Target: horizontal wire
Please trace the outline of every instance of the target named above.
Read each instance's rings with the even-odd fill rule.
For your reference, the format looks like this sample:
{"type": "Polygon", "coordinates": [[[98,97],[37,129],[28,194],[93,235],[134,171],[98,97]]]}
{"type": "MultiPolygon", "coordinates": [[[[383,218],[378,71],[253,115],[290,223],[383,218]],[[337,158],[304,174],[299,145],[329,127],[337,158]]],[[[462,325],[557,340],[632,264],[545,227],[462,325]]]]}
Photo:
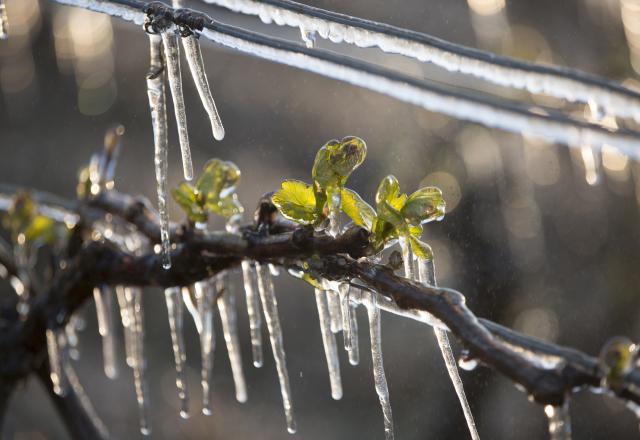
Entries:
{"type": "Polygon", "coordinates": [[[604,109],[606,113],[614,117],[633,118],[640,123],[640,94],[616,82],[572,68],[536,64],[457,44],[426,34],[305,5],[289,0],[200,0],[207,3],[245,14],[259,16],[264,22],[300,28],[306,32],[315,33],[334,42],[346,42],[362,47],[377,47],[385,52],[399,54],[422,61],[430,62],[449,71],[462,73],[505,87],[529,91],[533,94],[545,94],[572,102],[593,103],[604,109]]]}
{"type": "MultiPolygon", "coordinates": [[[[489,97],[472,95],[408,76],[333,52],[313,49],[287,41],[217,22],[202,14],[205,19],[203,36],[223,46],[261,58],[312,72],[384,94],[405,102],[453,117],[516,133],[525,134],[573,146],[594,145],[609,145],[636,159],[640,159],[640,133],[630,130],[613,130],[588,122],[574,119],[561,113],[549,113],[539,108],[530,108],[518,103],[507,102],[489,97]]],[[[144,20],[144,10],[149,4],[136,0],[54,0],[59,3],[80,7],[117,16],[141,25],[144,20]]]]}

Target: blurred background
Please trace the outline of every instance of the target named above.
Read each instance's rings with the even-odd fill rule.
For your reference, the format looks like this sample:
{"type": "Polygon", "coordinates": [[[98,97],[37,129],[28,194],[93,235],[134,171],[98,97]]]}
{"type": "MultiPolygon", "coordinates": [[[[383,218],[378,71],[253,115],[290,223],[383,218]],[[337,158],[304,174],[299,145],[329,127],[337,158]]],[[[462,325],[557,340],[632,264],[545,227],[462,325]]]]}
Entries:
{"type": "MultiPolygon", "coordinates": [[[[190,138],[197,170],[212,156],[234,161],[244,172],[238,193],[249,213],[262,193],[278,188],[282,178],[308,179],[316,150],[328,140],[354,134],[367,140],[369,151],[365,164],[352,175],[349,185],[371,202],[379,180],[387,174],[397,175],[406,193],[428,183],[442,188],[449,211],[443,222],[427,226],[425,238],[434,248],[440,284],[462,291],[475,314],[535,336],[595,354],[611,335],[623,334],[637,340],[640,332],[640,218],[640,166],[611,148],[603,147],[601,155],[588,148],[572,149],[486,128],[428,112],[372,92],[312,74],[228,51],[203,40],[203,53],[210,82],[227,134],[223,142],[213,141],[207,119],[190,76],[183,70],[190,138]]],[[[10,39],[0,42],[0,181],[74,197],[78,170],[101,145],[105,130],[117,121],[127,128],[115,185],[120,191],[145,195],[155,202],[152,136],[145,84],[149,43],[140,28],[107,16],[57,5],[47,0],[6,0],[10,39]]],[[[231,373],[219,325],[213,388],[214,415],[200,415],[199,348],[194,324],[186,318],[188,373],[193,408],[190,420],[179,418],[170,338],[162,292],[150,288],[144,295],[153,438],[322,439],[383,438],[382,415],[373,384],[365,312],[359,309],[361,364],[353,368],[340,350],[344,396],[339,402],[331,399],[314,297],[309,285],[288,276],[278,277],[276,284],[299,431],[293,437],[286,433],[276,373],[270,349],[265,346],[265,367],[253,369],[245,304],[239,276],[234,273],[245,371],[250,397],[245,405],[235,402],[231,373]]],[[[368,1],[306,0],[308,4],[423,32],[459,43],[533,61],[573,67],[637,87],[640,69],[640,0],[440,0],[368,1]]],[[[430,327],[384,314],[382,323],[384,359],[398,439],[459,439],[469,435],[430,327]]],[[[481,436],[486,439],[547,438],[547,424],[542,408],[533,404],[505,378],[481,366],[472,372],[461,372],[481,436]]],[[[80,335],[81,358],[75,364],[82,383],[115,438],[140,438],[132,375],[120,353],[121,376],[113,382],[104,376],[94,305],[88,302],[82,313],[87,327],[80,335]]],[[[638,438],[638,420],[620,402],[583,391],[572,398],[571,412],[575,439],[638,438]]],[[[1,431],[3,439],[68,438],[41,385],[33,378],[16,391],[1,431]]],[[[570,113],[584,113],[585,109],[494,87],[400,57],[318,41],[319,47],[357,55],[407,74],[499,94],[505,98],[557,106],[570,113]]],[[[187,3],[219,20],[299,41],[296,30],[264,25],[257,18],[241,17],[194,1],[187,3]]],[[[182,179],[176,129],[170,112],[170,186],[182,179]]],[[[172,202],[171,217],[178,221],[181,212],[172,202]]]]}

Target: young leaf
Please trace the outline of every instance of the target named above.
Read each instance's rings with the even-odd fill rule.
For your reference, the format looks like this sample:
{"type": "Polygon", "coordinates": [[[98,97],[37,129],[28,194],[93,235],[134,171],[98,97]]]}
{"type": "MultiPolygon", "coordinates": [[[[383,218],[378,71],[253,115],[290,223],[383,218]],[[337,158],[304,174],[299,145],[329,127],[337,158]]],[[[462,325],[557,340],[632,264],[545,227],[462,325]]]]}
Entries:
{"type": "Polygon", "coordinates": [[[303,182],[295,180],[285,180],[281,185],[281,189],[272,196],[272,200],[283,216],[289,219],[302,224],[310,224],[315,222],[318,217],[318,213],[316,209],[316,200],[313,188],[309,185],[303,182]]]}
{"type": "Polygon", "coordinates": [[[413,235],[409,235],[408,239],[409,239],[413,251],[416,256],[421,259],[426,260],[433,260],[433,253],[431,247],[413,235]]]}
{"type": "Polygon", "coordinates": [[[241,174],[240,170],[233,162],[227,161],[222,161],[218,159],[212,159],[203,167],[203,172],[196,183],[196,188],[199,193],[202,193],[207,200],[217,200],[226,196],[233,192],[240,178],[241,174]]]}
{"type": "Polygon", "coordinates": [[[237,196],[235,193],[216,202],[207,202],[204,207],[206,211],[212,212],[223,217],[228,218],[234,216],[232,215],[240,214],[244,211],[243,207],[237,198],[237,196]]]}
{"type": "Polygon", "coordinates": [[[341,210],[353,220],[356,225],[363,227],[371,231],[373,226],[373,223],[376,217],[375,210],[360,197],[361,196],[354,191],[346,188],[343,188],[341,192],[341,210]]]}
{"type": "Polygon", "coordinates": [[[171,194],[174,199],[180,206],[186,210],[190,209],[192,205],[197,204],[197,198],[196,193],[192,187],[186,182],[182,182],[175,188],[171,190],[171,194]]]}
{"type": "Polygon", "coordinates": [[[399,185],[398,181],[396,177],[392,175],[387,175],[381,182],[378,187],[376,194],[376,204],[380,204],[386,201],[395,201],[399,196],[399,185]]]}
{"type": "Polygon", "coordinates": [[[315,159],[312,171],[312,177],[314,181],[320,188],[325,189],[329,187],[343,187],[350,174],[363,162],[366,156],[366,144],[362,139],[352,136],[343,138],[341,141],[333,140],[326,143],[318,152],[315,159]]]}
{"type": "Polygon", "coordinates": [[[412,224],[417,224],[426,223],[435,220],[440,220],[444,217],[446,206],[441,190],[435,187],[426,187],[418,190],[409,196],[401,210],[402,215],[412,224]]]}

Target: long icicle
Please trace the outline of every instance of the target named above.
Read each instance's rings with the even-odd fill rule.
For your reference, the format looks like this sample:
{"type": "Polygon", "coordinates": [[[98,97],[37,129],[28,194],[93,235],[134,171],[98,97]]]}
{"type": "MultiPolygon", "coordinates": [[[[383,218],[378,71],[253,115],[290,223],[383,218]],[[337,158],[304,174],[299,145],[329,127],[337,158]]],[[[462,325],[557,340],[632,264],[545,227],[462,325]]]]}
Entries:
{"type": "Polygon", "coordinates": [[[176,385],[180,402],[180,416],[183,418],[189,418],[188,399],[188,393],[185,368],[186,358],[183,330],[183,314],[184,306],[180,287],[171,287],[164,290],[168,317],[171,334],[172,346],[175,361],[176,377],[176,385]]]}
{"type": "Polygon", "coordinates": [[[67,380],[63,370],[63,349],[62,344],[64,336],[62,336],[59,330],[47,329],[46,334],[47,349],[50,369],[50,376],[54,393],[60,396],[66,396],[68,388],[67,380]]]}
{"type": "Polygon", "coordinates": [[[144,435],[151,435],[151,427],[149,423],[149,396],[146,372],[146,359],[144,349],[144,318],[141,297],[142,292],[139,288],[129,287],[125,287],[124,292],[131,320],[130,324],[132,332],[131,339],[133,362],[134,384],[139,411],[139,416],[140,432],[144,435]]]}
{"type": "Polygon", "coordinates": [[[115,330],[112,313],[112,303],[113,293],[112,289],[107,286],[94,287],[93,292],[96,310],[98,325],[98,331],[102,338],[103,360],[103,367],[106,376],[111,379],[115,379],[118,374],[116,359],[115,334],[115,330]]]}
{"type": "Polygon", "coordinates": [[[271,345],[277,369],[288,432],[294,434],[297,430],[297,426],[294,415],[290,388],[289,377],[286,364],[286,358],[283,343],[283,339],[273,281],[268,266],[260,263],[256,263],[256,267],[258,276],[258,284],[263,310],[269,333],[271,345]]]}
{"type": "Polygon", "coordinates": [[[390,403],[388,387],[384,370],[381,343],[381,329],[380,310],[377,305],[375,293],[371,293],[370,297],[365,304],[367,309],[369,324],[373,370],[375,387],[382,408],[385,434],[385,440],[391,440],[394,438],[392,412],[390,403]]]}
{"type": "Polygon", "coordinates": [[[247,401],[247,388],[243,370],[238,332],[236,306],[235,305],[235,297],[231,289],[231,285],[228,272],[226,271],[217,277],[217,288],[219,296],[217,302],[223,329],[224,337],[228,353],[235,387],[237,401],[243,403],[247,401]]]}
{"type": "Polygon", "coordinates": [[[182,156],[184,176],[186,180],[193,180],[193,168],[189,143],[187,123],[185,105],[183,93],[178,37],[173,26],[161,33],[164,47],[164,51],[167,67],[169,83],[172,96],[182,156]]]}
{"type": "Polygon", "coordinates": [[[571,440],[572,434],[568,397],[561,406],[546,405],[544,410],[549,422],[549,440],[571,440]]]}
{"type": "Polygon", "coordinates": [[[336,341],[336,336],[331,332],[330,325],[329,306],[328,308],[327,296],[323,290],[319,289],[315,289],[315,296],[319,319],[322,338],[329,376],[331,395],[334,400],[338,400],[342,398],[343,394],[340,371],[340,366],[336,341]]]}
{"type": "Polygon", "coordinates": [[[213,355],[215,350],[215,335],[213,323],[214,303],[214,291],[210,282],[199,282],[194,285],[196,293],[197,308],[199,312],[201,323],[200,335],[201,357],[201,377],[203,414],[208,415],[212,414],[210,399],[211,389],[211,378],[213,367],[214,359],[213,355]]]}
{"type": "Polygon", "coordinates": [[[225,131],[214,100],[211,91],[204,67],[203,59],[198,39],[198,35],[192,33],[182,39],[183,47],[193,79],[204,107],[209,117],[213,135],[216,140],[221,141],[225,135],[225,131]]]}
{"type": "Polygon", "coordinates": [[[150,67],[147,77],[147,89],[154,139],[154,161],[157,186],[158,208],[160,223],[162,262],[163,268],[167,269],[171,268],[170,250],[169,219],[167,207],[168,135],[166,107],[166,98],[164,85],[165,80],[162,39],[159,35],[149,34],[150,47],[150,67]]]}
{"type": "Polygon", "coordinates": [[[343,322],[343,334],[345,349],[347,350],[350,364],[355,366],[359,364],[359,352],[358,329],[356,310],[356,306],[350,300],[351,294],[356,288],[344,283],[339,288],[343,322]]]}
{"type": "Polygon", "coordinates": [[[337,291],[333,289],[327,289],[326,292],[329,313],[331,326],[331,330],[333,333],[337,333],[342,330],[342,324],[341,307],[340,302],[339,295],[337,291]]]}
{"type": "MultiPolygon", "coordinates": [[[[471,409],[467,400],[462,380],[459,373],[457,364],[450,343],[447,332],[441,328],[434,327],[434,332],[451,381],[453,385],[462,409],[472,439],[476,440],[480,439],[471,409]]],[[[416,259],[418,266],[418,273],[419,281],[427,285],[436,286],[437,284],[435,272],[435,267],[433,259],[416,259]]],[[[413,258],[411,250],[408,255],[413,258]]]]}
{"type": "Polygon", "coordinates": [[[256,368],[262,367],[263,363],[262,333],[261,330],[262,324],[261,320],[259,296],[255,289],[257,282],[257,277],[256,272],[250,261],[243,260],[242,265],[243,279],[245,291],[250,330],[252,348],[253,364],[256,368]]]}
{"type": "Polygon", "coordinates": [[[125,359],[128,366],[133,368],[134,364],[134,355],[133,318],[130,314],[130,308],[126,296],[125,286],[116,286],[115,289],[120,313],[121,321],[123,328],[125,347],[125,359]]]}

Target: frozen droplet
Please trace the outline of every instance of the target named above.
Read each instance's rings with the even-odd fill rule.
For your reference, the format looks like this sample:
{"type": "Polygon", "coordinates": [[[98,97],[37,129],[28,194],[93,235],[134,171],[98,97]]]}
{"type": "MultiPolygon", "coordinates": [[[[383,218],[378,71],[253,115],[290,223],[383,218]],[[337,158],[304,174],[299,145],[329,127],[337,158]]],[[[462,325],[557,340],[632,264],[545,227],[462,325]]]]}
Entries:
{"type": "Polygon", "coordinates": [[[170,287],[165,290],[165,297],[173,350],[175,362],[176,376],[176,384],[180,401],[180,414],[184,419],[188,414],[188,391],[186,377],[186,355],[183,330],[183,299],[180,287],[170,287]]]}
{"type": "Polygon", "coordinates": [[[185,104],[183,93],[178,37],[174,25],[172,27],[161,33],[163,42],[167,70],[170,88],[173,101],[176,122],[178,129],[179,141],[181,149],[184,175],[185,179],[189,180],[193,180],[193,168],[188,133],[185,104]]]}
{"type": "Polygon", "coordinates": [[[259,296],[256,290],[257,286],[257,277],[255,268],[250,261],[243,260],[242,265],[243,278],[247,307],[250,329],[250,334],[252,347],[253,365],[258,368],[263,365],[262,334],[261,329],[262,325],[260,311],[260,301],[259,296]]]}
{"type": "Polygon", "coordinates": [[[571,426],[568,396],[561,406],[546,405],[544,410],[549,422],[549,430],[550,440],[571,440],[571,426]]]}
{"type": "Polygon", "coordinates": [[[472,358],[461,357],[458,361],[458,366],[462,369],[466,371],[472,371],[476,369],[479,363],[476,359],[472,358]]]}
{"type": "Polygon", "coordinates": [[[237,401],[243,403],[247,401],[247,388],[243,370],[238,331],[236,306],[235,305],[235,297],[231,288],[231,284],[228,273],[226,271],[217,276],[217,290],[219,295],[217,300],[217,304],[224,333],[224,337],[231,366],[235,388],[237,401]]]}
{"type": "Polygon", "coordinates": [[[169,220],[167,206],[167,200],[168,194],[167,190],[168,154],[168,136],[165,87],[165,68],[163,60],[163,46],[162,39],[159,35],[149,34],[150,52],[150,67],[147,77],[147,91],[152,123],[154,142],[154,163],[157,188],[158,208],[160,222],[162,266],[166,269],[171,268],[170,251],[169,220]]]}
{"type": "Polygon", "coordinates": [[[340,371],[340,366],[335,334],[331,332],[329,311],[327,299],[327,296],[323,290],[315,289],[315,296],[319,319],[323,344],[329,375],[331,394],[332,398],[336,400],[341,399],[343,394],[340,371]]]}
{"type": "Polygon", "coordinates": [[[201,100],[210,120],[211,125],[214,138],[219,141],[223,139],[225,135],[225,131],[213,98],[205,71],[202,55],[197,35],[192,33],[182,39],[183,46],[185,50],[185,55],[193,78],[201,100]]]}
{"type": "Polygon", "coordinates": [[[275,293],[270,271],[266,265],[260,263],[256,263],[256,267],[258,278],[258,286],[260,294],[263,311],[269,333],[271,346],[277,369],[286,421],[288,433],[295,433],[297,429],[297,425],[295,420],[291,395],[289,376],[286,363],[286,357],[283,342],[283,338],[275,293]]]}

